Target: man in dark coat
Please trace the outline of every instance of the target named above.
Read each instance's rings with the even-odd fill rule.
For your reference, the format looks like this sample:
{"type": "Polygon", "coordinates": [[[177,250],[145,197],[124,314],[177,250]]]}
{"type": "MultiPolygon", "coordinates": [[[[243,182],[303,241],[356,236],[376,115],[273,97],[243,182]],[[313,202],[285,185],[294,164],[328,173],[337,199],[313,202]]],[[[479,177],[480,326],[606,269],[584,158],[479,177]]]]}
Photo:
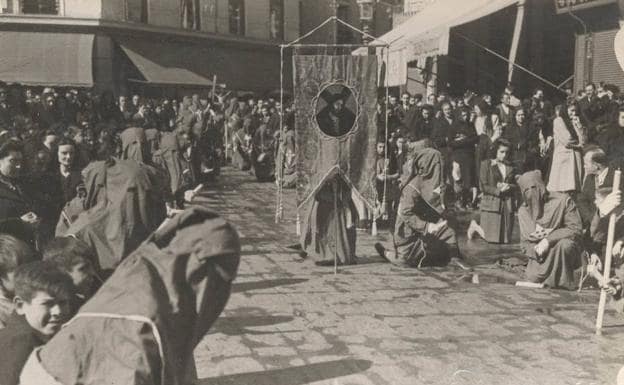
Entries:
{"type": "Polygon", "coordinates": [[[349,89],[345,87],[342,93],[335,94],[325,93],[325,95],[321,94],[321,97],[327,102],[327,106],[320,111],[317,115],[317,121],[321,130],[328,135],[335,137],[338,137],[344,135],[350,131],[355,122],[356,115],[345,106],[347,101],[351,94],[349,89]]]}

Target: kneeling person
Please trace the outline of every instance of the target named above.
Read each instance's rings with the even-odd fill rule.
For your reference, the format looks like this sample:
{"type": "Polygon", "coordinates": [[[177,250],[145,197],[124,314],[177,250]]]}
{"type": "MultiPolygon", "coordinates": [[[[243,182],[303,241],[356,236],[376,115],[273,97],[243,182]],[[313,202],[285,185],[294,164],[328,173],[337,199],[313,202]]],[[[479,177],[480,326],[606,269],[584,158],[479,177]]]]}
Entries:
{"type": "Polygon", "coordinates": [[[439,151],[428,148],[420,151],[405,164],[409,171],[401,183],[401,194],[394,234],[394,244],[395,252],[387,251],[379,242],[375,246],[380,255],[394,263],[414,267],[421,267],[427,265],[445,265],[452,261],[462,268],[466,267],[459,262],[459,252],[455,232],[443,217],[444,209],[441,198],[441,191],[443,184],[441,155],[439,151]]]}

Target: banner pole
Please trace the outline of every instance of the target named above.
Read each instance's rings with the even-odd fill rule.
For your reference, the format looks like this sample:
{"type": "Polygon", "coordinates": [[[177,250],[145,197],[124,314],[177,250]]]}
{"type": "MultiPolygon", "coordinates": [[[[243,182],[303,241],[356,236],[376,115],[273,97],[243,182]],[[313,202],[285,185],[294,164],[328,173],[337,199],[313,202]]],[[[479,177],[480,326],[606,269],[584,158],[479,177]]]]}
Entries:
{"type": "MultiPolygon", "coordinates": [[[[605,286],[608,283],[610,278],[610,272],[612,260],[612,255],[614,240],[616,220],[617,220],[617,215],[614,211],[609,218],[608,229],[606,247],[606,251],[603,275],[604,273],[603,282],[605,286]]],[[[596,335],[602,335],[603,320],[607,296],[606,287],[601,284],[601,289],[598,312],[596,322],[596,335]]],[[[613,181],[613,192],[620,191],[621,172],[619,169],[615,171],[613,181]]]]}
{"type": "Polygon", "coordinates": [[[284,141],[283,109],[284,109],[283,105],[284,67],[284,47],[280,47],[280,117],[279,121],[280,127],[280,138],[278,144],[278,152],[277,150],[278,158],[276,164],[278,165],[277,180],[277,197],[275,219],[275,223],[280,223],[283,211],[283,190],[284,160],[283,147],[282,145],[284,141]]]}
{"type": "MultiPolygon", "coordinates": [[[[333,182],[334,201],[335,219],[335,238],[334,247],[335,245],[334,252],[334,275],[337,275],[338,255],[338,249],[339,227],[339,223],[338,225],[339,220],[338,203],[337,204],[338,196],[338,181],[336,178],[333,182]]],[[[338,178],[340,175],[338,173],[338,178]]]]}

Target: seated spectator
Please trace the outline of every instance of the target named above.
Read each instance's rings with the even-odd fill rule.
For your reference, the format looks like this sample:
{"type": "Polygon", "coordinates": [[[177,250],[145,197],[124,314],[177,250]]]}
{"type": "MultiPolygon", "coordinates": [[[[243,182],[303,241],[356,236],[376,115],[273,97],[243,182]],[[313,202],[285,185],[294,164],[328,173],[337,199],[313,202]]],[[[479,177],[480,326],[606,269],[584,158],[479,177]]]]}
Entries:
{"type": "Polygon", "coordinates": [[[42,253],[44,260],[53,263],[70,276],[76,289],[76,293],[78,298],[77,305],[80,305],[90,298],[95,291],[96,287],[97,277],[95,268],[97,264],[97,257],[93,249],[88,245],[82,241],[73,237],[59,237],[51,240],[45,247],[42,253]]]}
{"type": "Polygon", "coordinates": [[[528,280],[535,283],[540,283],[552,288],[574,289],[577,285],[574,276],[574,271],[581,266],[581,257],[582,249],[581,245],[582,223],[580,215],[573,201],[568,195],[559,193],[548,194],[546,190],[539,171],[531,171],[522,175],[517,182],[523,197],[524,204],[519,208],[518,215],[520,226],[522,246],[524,253],[529,259],[525,274],[528,280]]]}
{"type": "Polygon", "coordinates": [[[513,167],[508,164],[508,160],[511,150],[511,145],[506,139],[499,139],[493,144],[496,152],[494,159],[483,161],[481,165],[480,178],[480,188],[483,193],[480,209],[480,225],[472,219],[468,232],[468,239],[472,239],[477,233],[490,243],[510,243],[515,219],[514,197],[515,185],[515,173],[513,167]]]}
{"type": "Polygon", "coordinates": [[[204,210],[197,209],[184,212],[156,232],[135,252],[116,271],[61,332],[30,356],[20,376],[20,385],[67,384],[95,385],[103,381],[112,384],[188,384],[193,382],[194,368],[193,350],[217,319],[227,303],[240,260],[240,244],[236,231],[226,222],[215,214],[204,210]]]}
{"type": "Polygon", "coordinates": [[[0,331],[0,345],[3,349],[3,357],[0,361],[0,377],[4,385],[18,385],[20,373],[29,356],[33,350],[49,341],[61,328],[63,324],[69,320],[71,315],[70,301],[74,294],[74,288],[69,276],[52,264],[44,262],[33,262],[18,267],[15,273],[15,311],[10,317],[5,328],[0,331]]]}
{"type": "Polygon", "coordinates": [[[13,300],[14,294],[14,275],[15,271],[19,266],[36,260],[36,252],[26,243],[8,234],[0,234],[0,329],[4,328],[9,317],[14,310],[13,300]]]}

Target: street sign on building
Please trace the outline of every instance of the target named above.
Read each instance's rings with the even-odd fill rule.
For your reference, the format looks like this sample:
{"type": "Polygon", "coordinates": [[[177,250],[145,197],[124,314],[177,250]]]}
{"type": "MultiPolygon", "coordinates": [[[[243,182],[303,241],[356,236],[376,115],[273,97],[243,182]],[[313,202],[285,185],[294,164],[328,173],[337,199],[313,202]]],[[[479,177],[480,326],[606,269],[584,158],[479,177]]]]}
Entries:
{"type": "Polygon", "coordinates": [[[570,11],[574,11],[589,8],[611,4],[617,3],[617,0],[554,0],[555,4],[556,12],[559,14],[566,13],[570,11]]]}

